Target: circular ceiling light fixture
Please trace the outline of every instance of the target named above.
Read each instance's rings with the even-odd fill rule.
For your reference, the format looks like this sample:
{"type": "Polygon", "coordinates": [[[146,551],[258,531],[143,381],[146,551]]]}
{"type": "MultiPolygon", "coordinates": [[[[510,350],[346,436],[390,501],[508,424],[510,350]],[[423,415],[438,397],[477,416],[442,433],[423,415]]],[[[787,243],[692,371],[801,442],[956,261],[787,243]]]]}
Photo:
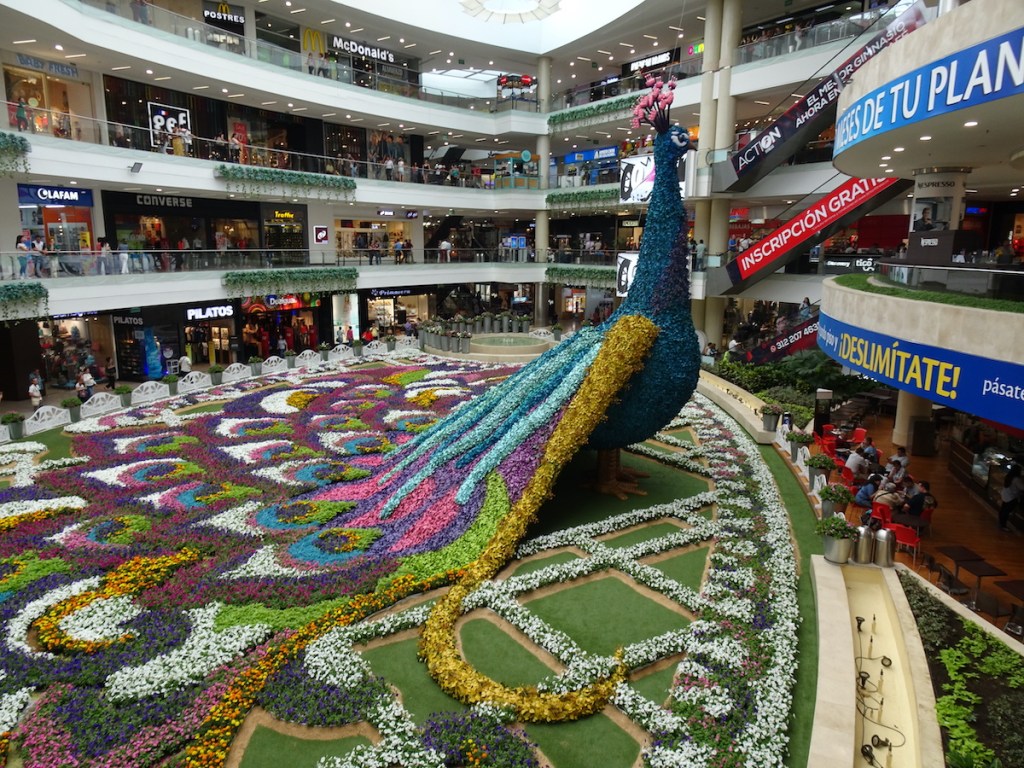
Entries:
{"type": "Polygon", "coordinates": [[[482,21],[506,24],[511,23],[524,23],[541,20],[558,11],[561,0],[460,0],[464,13],[482,21]]]}

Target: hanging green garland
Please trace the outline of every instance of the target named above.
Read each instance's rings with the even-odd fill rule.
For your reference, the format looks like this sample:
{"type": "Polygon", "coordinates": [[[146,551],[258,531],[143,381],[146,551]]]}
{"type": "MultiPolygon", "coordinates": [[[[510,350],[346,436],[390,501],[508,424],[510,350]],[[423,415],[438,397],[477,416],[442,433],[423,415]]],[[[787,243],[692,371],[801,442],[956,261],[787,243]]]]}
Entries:
{"type": "Polygon", "coordinates": [[[10,177],[17,172],[27,173],[30,169],[27,155],[31,150],[31,145],[25,137],[18,134],[0,132],[0,172],[10,177]]]}
{"type": "Polygon", "coordinates": [[[346,292],[355,290],[358,273],[355,268],[345,267],[309,267],[311,268],[231,271],[224,274],[222,281],[230,297],[240,297],[276,295],[290,293],[298,293],[346,292]]]}
{"type": "Polygon", "coordinates": [[[628,95],[591,104],[571,108],[550,114],[548,118],[549,127],[563,124],[576,122],[617,112],[632,112],[637,96],[633,93],[628,95]]]}
{"type": "Polygon", "coordinates": [[[41,282],[24,280],[0,285],[0,316],[5,324],[13,320],[26,319],[40,317],[47,317],[49,313],[48,299],[49,295],[46,287],[41,282]]]}
{"type": "Polygon", "coordinates": [[[597,288],[614,288],[616,283],[616,269],[612,267],[588,266],[548,266],[545,272],[545,283],[556,283],[597,288]]]}
{"type": "Polygon", "coordinates": [[[546,202],[549,207],[556,207],[579,206],[591,204],[601,204],[620,201],[620,188],[616,185],[608,185],[603,188],[549,193],[546,197],[546,202]]]}
{"type": "Polygon", "coordinates": [[[216,167],[215,174],[226,181],[228,190],[250,196],[267,192],[266,186],[279,186],[289,194],[306,194],[311,191],[322,197],[326,197],[349,199],[357,186],[355,180],[349,177],[316,173],[311,173],[236,164],[221,164],[216,167]]]}

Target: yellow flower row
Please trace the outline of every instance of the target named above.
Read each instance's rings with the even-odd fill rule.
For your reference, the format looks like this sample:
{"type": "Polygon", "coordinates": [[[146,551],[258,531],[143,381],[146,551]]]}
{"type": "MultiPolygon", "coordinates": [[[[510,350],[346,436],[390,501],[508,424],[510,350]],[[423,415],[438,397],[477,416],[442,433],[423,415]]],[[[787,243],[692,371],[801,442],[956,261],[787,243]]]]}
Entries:
{"type": "Polygon", "coordinates": [[[9,517],[0,518],[0,533],[10,530],[23,523],[39,521],[67,512],[76,511],[71,508],[51,508],[36,511],[20,515],[16,515],[9,517]]]}
{"type": "Polygon", "coordinates": [[[510,689],[480,674],[463,659],[457,647],[455,627],[463,599],[484,580],[492,578],[510,559],[541,505],[550,495],[557,476],[602,420],[622,389],[640,369],[658,333],[658,327],[642,316],[628,316],[619,320],[606,334],[600,352],[549,441],[538,469],[480,557],[466,569],[466,574],[434,606],[421,634],[420,651],[434,680],[448,694],[465,703],[487,701],[512,707],[521,722],[552,722],[577,719],[597,712],[607,704],[619,682],[625,679],[626,668],[620,663],[611,676],[597,681],[586,688],[561,694],[542,692],[531,686],[510,689]]]}
{"type": "MultiPolygon", "coordinates": [[[[116,641],[82,641],[69,636],[59,627],[63,619],[84,608],[96,600],[139,593],[166,580],[172,571],[199,558],[199,552],[187,548],[172,555],[153,557],[136,557],[122,564],[104,578],[99,587],[65,599],[51,607],[34,623],[40,643],[48,651],[77,651],[91,653],[110,645],[116,641]]],[[[122,642],[131,638],[132,634],[128,633],[118,638],[116,642],[122,642]]]]}
{"type": "Polygon", "coordinates": [[[300,410],[304,410],[318,395],[303,391],[296,391],[289,395],[286,400],[287,405],[294,407],[300,410]]]}

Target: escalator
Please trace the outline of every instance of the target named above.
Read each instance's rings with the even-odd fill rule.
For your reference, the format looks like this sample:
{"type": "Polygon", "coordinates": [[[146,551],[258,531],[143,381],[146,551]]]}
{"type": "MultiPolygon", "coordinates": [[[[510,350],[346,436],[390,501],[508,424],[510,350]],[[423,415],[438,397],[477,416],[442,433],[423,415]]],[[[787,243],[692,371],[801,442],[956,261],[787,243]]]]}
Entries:
{"type": "Polygon", "coordinates": [[[736,362],[744,362],[758,365],[777,361],[786,356],[817,347],[818,315],[818,305],[812,305],[808,314],[802,317],[798,313],[794,313],[777,326],[776,332],[771,338],[760,340],[752,340],[728,351],[730,359],[736,362]]]}
{"type": "Polygon", "coordinates": [[[766,278],[803,253],[912,187],[914,180],[895,178],[869,179],[851,178],[746,250],[726,265],[708,269],[706,280],[706,295],[735,295],[766,278]]]}
{"type": "Polygon", "coordinates": [[[464,217],[460,216],[449,215],[442,220],[426,242],[425,247],[428,252],[438,248],[443,240],[451,240],[451,233],[458,230],[462,223],[464,217]]]}
{"type": "MultiPolygon", "coordinates": [[[[924,4],[919,0],[903,12],[894,18],[871,39],[785,112],[769,125],[752,141],[726,160],[712,164],[712,191],[717,192],[745,192],[776,168],[787,161],[798,151],[835,121],[837,97],[856,71],[879,52],[925,24],[924,4]]],[[[883,23],[888,16],[883,16],[878,23],[883,23]]]]}

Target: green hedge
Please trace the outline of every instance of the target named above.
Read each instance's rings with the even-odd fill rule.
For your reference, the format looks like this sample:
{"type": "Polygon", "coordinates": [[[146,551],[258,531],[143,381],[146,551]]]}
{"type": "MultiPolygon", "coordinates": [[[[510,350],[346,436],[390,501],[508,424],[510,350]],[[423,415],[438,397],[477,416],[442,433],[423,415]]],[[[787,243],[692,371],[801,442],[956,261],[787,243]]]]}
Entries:
{"type": "Polygon", "coordinates": [[[836,276],[835,280],[837,284],[844,287],[880,295],[948,305],[1003,312],[1024,313],[1024,302],[1000,299],[992,299],[938,291],[913,289],[877,276],[856,274],[836,276]]]}

